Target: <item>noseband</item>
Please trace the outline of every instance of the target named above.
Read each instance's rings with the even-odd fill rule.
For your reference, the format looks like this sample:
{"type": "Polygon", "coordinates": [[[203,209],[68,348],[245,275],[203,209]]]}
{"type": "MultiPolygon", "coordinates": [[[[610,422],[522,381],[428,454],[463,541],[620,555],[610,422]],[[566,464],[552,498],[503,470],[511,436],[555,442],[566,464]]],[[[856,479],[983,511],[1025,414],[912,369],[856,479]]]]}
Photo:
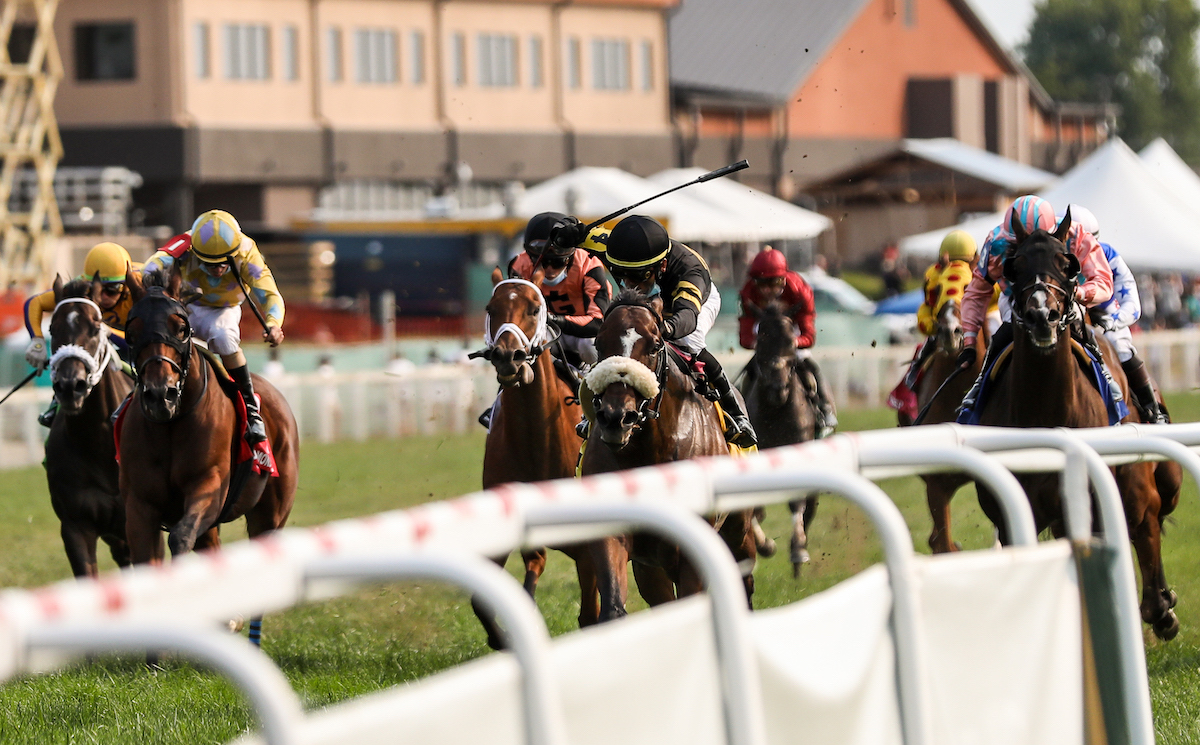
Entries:
{"type": "Polygon", "coordinates": [[[527,356],[525,361],[532,365],[542,353],[561,336],[561,332],[547,323],[548,313],[546,303],[540,288],[531,282],[518,278],[510,278],[497,283],[493,291],[493,298],[500,287],[506,284],[515,284],[527,286],[534,290],[539,301],[539,306],[535,330],[532,337],[528,336],[520,326],[511,322],[505,322],[493,334],[490,314],[485,314],[484,349],[467,355],[470,359],[481,358],[489,361],[500,337],[507,333],[516,337],[527,356]]]}
{"type": "MultiPolygon", "coordinates": [[[[83,346],[74,344],[65,344],[54,349],[48,364],[52,383],[57,381],[59,366],[67,359],[78,359],[87,368],[86,381],[88,394],[99,383],[105,370],[113,360],[113,347],[108,338],[108,327],[101,321],[97,353],[94,355],[83,346]]],[[[51,320],[63,305],[72,304],[84,304],[95,308],[99,316],[103,319],[103,312],[97,304],[88,298],[80,297],[72,297],[59,301],[52,312],[51,320]]]]}
{"type": "Polygon", "coordinates": [[[127,327],[136,319],[142,320],[143,328],[137,336],[137,343],[131,347],[131,356],[134,361],[135,377],[139,390],[144,390],[143,372],[146,365],[159,361],[165,362],[179,374],[178,384],[170,387],[182,399],[183,388],[188,377],[193,345],[193,335],[185,306],[179,301],[167,295],[161,287],[149,287],[145,296],[134,305],[128,316],[127,327]],[[179,353],[180,361],[161,354],[151,356],[139,362],[141,352],[153,344],[164,344],[179,353]],[[183,339],[178,338],[171,330],[168,321],[173,316],[179,317],[183,323],[183,339]]]}
{"type": "MultiPolygon", "coordinates": [[[[1054,326],[1058,332],[1062,332],[1078,319],[1077,306],[1074,300],[1076,282],[1075,278],[1064,278],[1061,284],[1049,279],[1044,278],[1045,275],[1036,274],[1032,283],[1019,287],[1014,284],[1011,288],[1014,301],[1020,300],[1020,305],[1014,302],[1010,321],[1015,325],[1027,330],[1030,326],[1025,320],[1023,310],[1028,299],[1039,290],[1048,294],[1057,294],[1062,298],[1064,309],[1054,326]]],[[[1011,256],[1005,261],[1012,261],[1011,256]]]]}
{"type": "MultiPolygon", "coordinates": [[[[648,421],[659,419],[659,411],[666,386],[666,378],[668,367],[668,344],[661,340],[654,354],[654,367],[649,370],[655,375],[658,391],[653,397],[642,396],[637,408],[637,418],[631,429],[635,431],[640,430],[648,421]]],[[[593,411],[600,409],[604,390],[593,391],[593,411]]],[[[602,364],[605,360],[601,360],[598,364],[602,364]]]]}

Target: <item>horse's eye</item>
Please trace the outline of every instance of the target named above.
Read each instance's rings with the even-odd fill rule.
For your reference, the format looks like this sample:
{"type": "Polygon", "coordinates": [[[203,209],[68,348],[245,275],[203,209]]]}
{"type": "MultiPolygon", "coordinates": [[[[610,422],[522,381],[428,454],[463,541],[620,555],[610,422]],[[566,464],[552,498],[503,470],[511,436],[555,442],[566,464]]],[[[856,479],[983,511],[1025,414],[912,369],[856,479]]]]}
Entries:
{"type": "Polygon", "coordinates": [[[527,315],[531,316],[535,316],[539,315],[540,308],[535,306],[530,308],[527,312],[527,315]]]}

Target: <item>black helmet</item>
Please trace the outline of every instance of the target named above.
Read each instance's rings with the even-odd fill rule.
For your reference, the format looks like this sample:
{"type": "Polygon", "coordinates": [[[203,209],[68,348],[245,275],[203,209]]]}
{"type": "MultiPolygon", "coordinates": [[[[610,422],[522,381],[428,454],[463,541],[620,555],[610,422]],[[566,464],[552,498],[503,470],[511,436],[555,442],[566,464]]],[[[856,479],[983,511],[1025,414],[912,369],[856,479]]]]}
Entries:
{"type": "Polygon", "coordinates": [[[638,269],[652,267],[665,258],[670,250],[671,244],[667,231],[659,222],[650,217],[635,215],[621,220],[612,230],[607,243],[607,260],[614,267],[630,269],[638,269]]]}
{"type": "Polygon", "coordinates": [[[542,212],[531,218],[525,229],[523,245],[526,252],[535,259],[544,255],[562,257],[570,256],[574,251],[574,247],[560,247],[550,240],[552,230],[557,226],[569,224],[574,219],[559,212],[542,212]]]}

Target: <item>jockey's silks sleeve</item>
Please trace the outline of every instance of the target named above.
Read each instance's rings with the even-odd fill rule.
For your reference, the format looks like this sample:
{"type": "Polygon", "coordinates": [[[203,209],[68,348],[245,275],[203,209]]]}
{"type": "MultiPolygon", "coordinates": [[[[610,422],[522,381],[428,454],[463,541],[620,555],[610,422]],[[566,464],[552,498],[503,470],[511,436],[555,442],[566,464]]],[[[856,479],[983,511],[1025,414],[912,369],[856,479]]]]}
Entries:
{"type": "MultiPolygon", "coordinates": [[[[206,272],[201,261],[189,251],[170,252],[159,250],[146,263],[142,273],[168,269],[178,261],[183,282],[182,293],[186,295],[196,295],[195,303],[207,307],[222,308],[240,305],[244,298],[236,277],[230,271],[219,277],[215,277],[206,272]]],[[[282,326],[284,318],[284,303],[272,275],[254,241],[244,235],[233,258],[242,280],[247,286],[247,290],[263,313],[269,326],[282,326]]]]}
{"type": "Polygon", "coordinates": [[[940,288],[939,279],[941,274],[939,264],[934,264],[927,269],[924,280],[924,298],[917,311],[917,319],[918,331],[923,335],[928,336],[934,333],[936,319],[933,310],[937,303],[940,288]]]}
{"type": "Polygon", "coordinates": [[[26,302],[24,307],[25,323],[26,328],[31,337],[38,338],[43,337],[42,326],[44,314],[53,311],[56,304],[54,292],[52,289],[30,297],[26,302]]]}
{"type": "Polygon", "coordinates": [[[697,328],[700,309],[708,299],[712,288],[711,274],[706,263],[699,253],[683,244],[673,240],[667,258],[667,267],[658,280],[664,303],[664,315],[673,319],[674,331],[672,339],[685,337],[697,328]]]}

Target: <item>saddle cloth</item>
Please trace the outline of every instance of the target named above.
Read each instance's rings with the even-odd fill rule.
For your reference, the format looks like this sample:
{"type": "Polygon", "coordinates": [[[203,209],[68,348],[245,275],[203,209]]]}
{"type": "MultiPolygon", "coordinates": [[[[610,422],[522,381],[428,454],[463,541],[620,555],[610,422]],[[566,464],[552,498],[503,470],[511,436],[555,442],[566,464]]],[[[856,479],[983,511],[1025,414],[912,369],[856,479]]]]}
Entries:
{"type": "MultiPolygon", "coordinates": [[[[1130,413],[1119,389],[1114,390],[1110,387],[1101,367],[1104,362],[1095,358],[1089,350],[1077,340],[1072,338],[1072,349],[1077,360],[1088,375],[1090,381],[1104,400],[1110,426],[1120,423],[1130,413]]],[[[1011,358],[1012,345],[1010,344],[998,355],[984,374],[983,381],[973,410],[963,409],[956,420],[960,424],[979,424],[985,401],[997,379],[1004,373],[1011,358]]]]}

